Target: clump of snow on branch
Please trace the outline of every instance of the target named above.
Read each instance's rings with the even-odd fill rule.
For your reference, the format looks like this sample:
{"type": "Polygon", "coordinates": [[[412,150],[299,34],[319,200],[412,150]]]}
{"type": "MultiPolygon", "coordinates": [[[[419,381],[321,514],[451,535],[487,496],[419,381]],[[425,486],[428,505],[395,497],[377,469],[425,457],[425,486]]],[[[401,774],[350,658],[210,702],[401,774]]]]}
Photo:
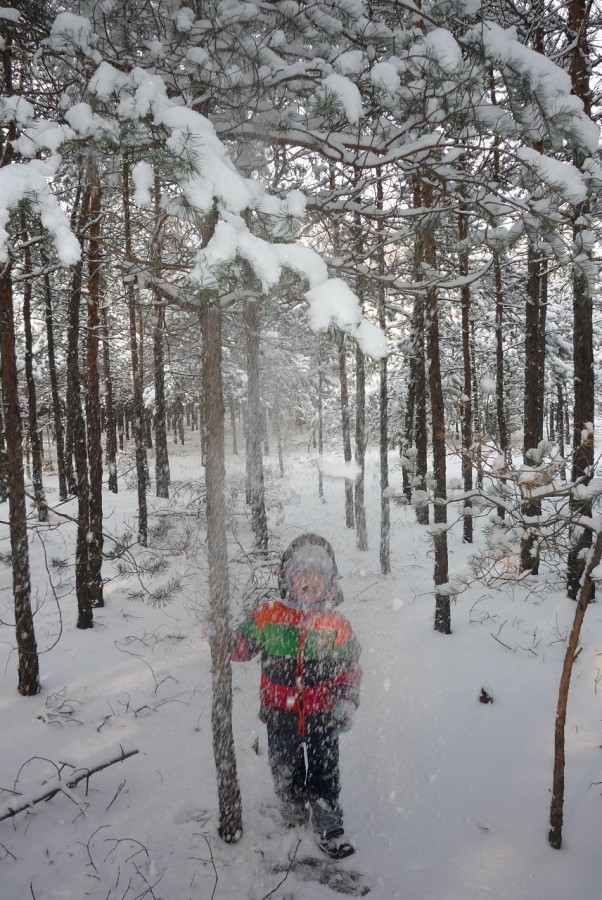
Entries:
{"type": "Polygon", "coordinates": [[[140,161],[133,167],[132,174],[135,189],[134,194],[134,200],[136,204],[142,207],[150,206],[152,201],[151,191],[154,183],[154,171],[152,166],[148,163],[144,161],[140,161]]]}
{"type": "Polygon", "coordinates": [[[343,280],[337,278],[330,279],[307,292],[305,296],[309,300],[310,306],[309,313],[310,327],[316,331],[326,330],[330,325],[335,325],[355,338],[365,354],[376,359],[384,358],[387,354],[386,338],[382,331],[364,318],[358,298],[343,280]]]}
{"type": "Polygon", "coordinates": [[[360,92],[355,84],[347,78],[336,73],[332,73],[323,80],[323,86],[326,90],[335,94],[342,106],[346,117],[349,123],[353,125],[357,124],[363,112],[360,92]]]}

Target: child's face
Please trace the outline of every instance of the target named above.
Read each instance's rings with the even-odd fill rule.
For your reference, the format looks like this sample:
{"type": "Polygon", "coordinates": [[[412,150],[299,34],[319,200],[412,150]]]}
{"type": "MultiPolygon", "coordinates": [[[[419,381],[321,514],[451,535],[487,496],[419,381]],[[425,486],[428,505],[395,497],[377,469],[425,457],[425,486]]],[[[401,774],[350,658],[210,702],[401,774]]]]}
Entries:
{"type": "Polygon", "coordinates": [[[310,607],[314,604],[322,600],[325,592],[326,582],[324,575],[318,571],[311,569],[305,569],[297,572],[292,575],[291,582],[292,592],[297,599],[303,606],[310,607]]]}

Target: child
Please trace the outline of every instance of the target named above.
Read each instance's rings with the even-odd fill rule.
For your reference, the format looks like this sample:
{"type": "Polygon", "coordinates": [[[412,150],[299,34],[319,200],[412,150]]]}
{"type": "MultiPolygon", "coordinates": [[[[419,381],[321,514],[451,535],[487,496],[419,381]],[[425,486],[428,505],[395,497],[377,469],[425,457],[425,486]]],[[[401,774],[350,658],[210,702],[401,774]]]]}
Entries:
{"type": "Polygon", "coordinates": [[[338,737],[349,729],[358,704],[361,673],[358,663],[360,647],[346,618],[333,609],[342,599],[333,549],[325,539],[313,534],[306,534],[294,540],[283,555],[279,574],[280,600],[265,601],[255,608],[236,630],[232,660],[248,660],[261,650],[261,719],[267,723],[268,753],[276,793],[280,801],[283,818],[291,826],[307,822],[311,811],[314,833],[319,847],[332,858],[340,859],[352,854],[355,848],[344,835],[342,810],[338,802],[340,789],[338,737]]]}

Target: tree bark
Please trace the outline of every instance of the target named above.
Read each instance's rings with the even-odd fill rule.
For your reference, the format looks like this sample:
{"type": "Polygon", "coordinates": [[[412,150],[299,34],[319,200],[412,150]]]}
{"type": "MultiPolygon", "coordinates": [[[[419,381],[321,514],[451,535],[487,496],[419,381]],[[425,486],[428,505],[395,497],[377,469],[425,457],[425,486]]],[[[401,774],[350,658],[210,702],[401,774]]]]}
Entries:
{"type": "Polygon", "coordinates": [[[115,402],[111,365],[110,342],[110,334],[107,305],[103,304],[100,311],[101,318],[103,369],[105,393],[106,429],[106,456],[108,471],[108,490],[114,493],[118,493],[117,453],[117,412],[115,402]]]}
{"type": "Polygon", "coordinates": [[[68,496],[67,478],[65,468],[65,460],[63,412],[58,385],[54,337],[54,318],[50,277],[47,271],[44,276],[45,318],[49,375],[52,403],[59,489],[59,497],[61,501],[66,501],[68,496]]]}
{"type": "Polygon", "coordinates": [[[260,311],[257,302],[246,301],[244,310],[247,354],[247,442],[250,501],[252,526],[257,551],[263,555],[268,553],[268,532],[265,499],[264,476],[262,446],[261,406],[259,378],[260,311]]]}
{"type": "Polygon", "coordinates": [[[0,274],[0,347],[1,351],[0,370],[8,457],[7,466],[9,486],[9,514],[16,638],[18,654],[18,691],[25,696],[32,696],[40,692],[39,666],[31,603],[31,591],[25,486],[23,464],[22,430],[17,369],[11,268],[9,263],[0,274]]]}
{"type": "MultiPolygon", "coordinates": [[[[129,316],[130,350],[133,392],[135,456],[136,462],[138,509],[138,541],[143,546],[147,546],[148,536],[148,520],[146,492],[147,488],[147,474],[148,468],[145,438],[143,393],[138,340],[138,313],[133,276],[127,274],[125,280],[125,287],[129,316]]],[[[130,208],[130,163],[127,152],[123,160],[123,187],[125,255],[128,262],[133,261],[133,243],[130,208]]]]}
{"type": "MultiPolygon", "coordinates": [[[[545,263],[540,250],[530,245],[528,252],[528,264],[527,297],[525,311],[525,333],[524,352],[525,356],[524,403],[524,465],[534,466],[533,459],[529,456],[529,451],[536,448],[543,437],[543,397],[539,391],[544,387],[539,371],[543,368],[545,359],[542,355],[542,351],[545,347],[545,330],[543,340],[540,336],[540,330],[545,318],[543,308],[545,263]]],[[[521,541],[521,570],[537,574],[539,569],[539,556],[535,535],[531,533],[521,541]]],[[[536,517],[540,514],[541,503],[529,500],[523,504],[523,513],[530,517],[536,517]]]]}
{"type": "MultiPolygon", "coordinates": [[[[337,340],[339,375],[341,410],[341,416],[343,447],[343,451],[345,463],[350,463],[352,459],[351,436],[346,355],[346,340],[344,332],[339,332],[337,340]]],[[[345,479],[345,520],[347,528],[353,528],[355,524],[354,505],[354,488],[352,479],[345,479]]]]}
{"type": "Polygon", "coordinates": [[[89,597],[93,607],[104,607],[102,579],[103,541],[103,522],[102,481],[103,477],[99,375],[100,314],[101,300],[101,194],[97,161],[91,158],[88,162],[88,179],[90,187],[90,222],[88,264],[87,341],[86,354],[87,378],[86,410],[87,426],[87,441],[90,491],[89,496],[88,563],[89,597]]]}
{"type": "Polygon", "coordinates": [[[154,338],[153,346],[154,356],[155,406],[155,468],[156,496],[162,498],[169,498],[170,474],[166,420],[164,357],[165,309],[158,297],[155,311],[154,338]]]}
{"type": "MultiPolygon", "coordinates": [[[[463,489],[468,494],[473,491],[473,438],[472,415],[472,377],[470,347],[471,289],[466,281],[469,270],[469,253],[461,245],[468,240],[468,211],[462,203],[458,221],[458,235],[461,247],[459,258],[459,275],[465,280],[461,287],[462,347],[463,369],[464,378],[461,404],[462,458],[463,489]]],[[[473,534],[472,501],[465,498],[463,505],[463,542],[472,544],[473,534]]]]}
{"type": "MultiPolygon", "coordinates": [[[[412,327],[412,353],[415,376],[414,387],[415,435],[416,457],[414,487],[426,495],[426,479],[428,468],[427,388],[425,356],[425,297],[422,289],[415,293],[412,327]]],[[[415,237],[413,266],[415,282],[420,283],[423,279],[422,265],[424,258],[424,236],[419,230],[415,237]]],[[[429,510],[428,503],[424,502],[416,505],[416,517],[418,524],[429,525],[429,510]]],[[[413,205],[415,209],[421,208],[423,202],[421,181],[417,176],[414,180],[413,205]]]]}
{"type": "Polygon", "coordinates": [[[560,849],[562,841],[565,776],[565,728],[571,675],[577,652],[582,625],[587,607],[593,596],[594,583],[590,575],[602,558],[602,533],[598,533],[591,560],[588,564],[583,585],[580,590],[571,631],[567,645],[559,687],[555,726],[555,743],[552,796],[550,812],[549,844],[556,849],[560,849]]]}
{"type": "MultiPolygon", "coordinates": [[[[169,498],[170,474],[166,418],[164,344],[165,322],[165,306],[157,288],[154,292],[155,308],[155,316],[153,334],[153,351],[155,398],[155,473],[156,497],[169,498]]],[[[162,235],[165,218],[161,210],[161,195],[159,178],[156,174],[154,184],[154,233],[151,254],[156,267],[156,277],[158,277],[161,255],[162,235]]]]}
{"type": "Polygon", "coordinates": [[[71,436],[71,449],[75,462],[75,473],[68,468],[68,479],[75,478],[71,488],[77,495],[78,504],[75,575],[78,612],[77,627],[81,629],[93,628],[93,611],[89,577],[89,552],[88,535],[90,520],[89,474],[88,467],[86,429],[82,408],[79,359],[80,313],[82,289],[84,236],[89,225],[90,193],[89,185],[84,192],[79,218],[78,235],[82,256],[73,269],[69,301],[67,384],[67,415],[71,436]]]}
{"type": "Polygon", "coordinates": [[[31,322],[32,282],[33,277],[31,251],[24,210],[20,210],[21,238],[23,245],[23,272],[24,276],[23,291],[23,321],[25,341],[25,378],[27,387],[29,436],[31,444],[32,460],[32,481],[34,498],[39,522],[46,522],[48,518],[48,507],[43,484],[43,449],[41,432],[38,424],[37,407],[37,397],[33,361],[34,355],[31,322]]]}
{"type": "Polygon", "coordinates": [[[496,251],[493,258],[496,303],[495,310],[496,373],[496,410],[500,451],[508,462],[509,448],[509,442],[505,409],[504,343],[503,338],[504,308],[504,296],[501,265],[499,255],[496,251]]]}
{"type": "Polygon", "coordinates": [[[356,351],[356,411],[355,434],[355,459],[360,469],[359,477],[355,480],[354,495],[354,508],[356,527],[356,545],[359,550],[364,551],[368,549],[368,542],[365,503],[365,460],[366,438],[365,388],[365,361],[361,350],[357,346],[356,351]]]}
{"type": "Polygon", "coordinates": [[[318,359],[317,363],[318,375],[318,455],[319,462],[318,469],[318,496],[323,499],[323,478],[321,465],[323,456],[323,384],[324,380],[323,375],[323,349],[321,336],[318,336],[318,359]]]}
{"type": "MultiPolygon", "coordinates": [[[[446,484],[446,438],[444,402],[441,375],[439,333],[438,298],[436,288],[429,286],[426,291],[425,309],[427,332],[428,381],[431,405],[433,466],[435,482],[434,515],[435,531],[434,536],[435,558],[434,574],[435,592],[435,606],[434,629],[442,633],[447,634],[451,633],[451,614],[449,593],[437,589],[442,585],[446,585],[449,577],[448,566],[446,484]]],[[[427,222],[424,233],[424,260],[428,267],[434,270],[436,265],[436,255],[434,226],[427,222]]],[[[433,206],[432,187],[426,181],[423,185],[424,206],[428,209],[433,206]]]]}
{"type": "MultiPolygon", "coordinates": [[[[572,277],[573,305],[573,381],[574,391],[572,480],[584,479],[587,484],[593,475],[594,453],[594,399],[593,300],[587,276],[579,264],[574,263],[572,277]]],[[[583,101],[585,114],[592,115],[592,95],[590,83],[591,57],[588,35],[589,18],[592,4],[585,0],[571,0],[568,4],[567,44],[570,49],[570,72],[574,93],[583,101]]],[[[589,529],[579,529],[569,553],[567,572],[567,593],[570,598],[577,599],[584,566],[585,551],[591,546],[591,533],[589,529]]],[[[591,260],[591,252],[582,247],[582,235],[591,229],[591,207],[588,199],[575,206],[573,214],[573,241],[576,253],[591,260]]],[[[592,499],[573,500],[574,516],[592,517],[592,499]]],[[[581,168],[585,160],[585,153],[577,146],[573,153],[573,164],[581,168]]]]}
{"type": "Polygon", "coordinates": [[[224,424],[222,372],[221,312],[218,305],[203,308],[200,317],[203,351],[203,379],[206,393],[207,451],[205,471],[207,506],[207,538],[209,573],[209,603],[211,619],[215,627],[215,637],[211,644],[212,672],[212,715],[213,749],[217,775],[219,814],[219,834],[227,842],[236,842],[242,834],[242,808],[238,780],[232,722],[232,677],[230,655],[229,581],[225,507],[224,424]]]}
{"type": "MultiPolygon", "coordinates": [[[[390,512],[388,454],[389,445],[388,426],[388,372],[387,357],[383,357],[379,364],[379,436],[381,521],[379,554],[381,574],[386,575],[391,573],[390,550],[390,512]]],[[[384,282],[386,268],[385,261],[385,235],[382,220],[378,224],[378,272],[380,277],[378,299],[378,319],[380,328],[386,333],[387,322],[386,307],[386,290],[384,282]]],[[[384,203],[382,179],[377,180],[377,208],[382,212],[384,208],[384,203]]]]}
{"type": "Polygon", "coordinates": [[[6,502],[9,497],[8,476],[8,455],[6,443],[5,418],[3,403],[0,401],[0,503],[6,502]]]}

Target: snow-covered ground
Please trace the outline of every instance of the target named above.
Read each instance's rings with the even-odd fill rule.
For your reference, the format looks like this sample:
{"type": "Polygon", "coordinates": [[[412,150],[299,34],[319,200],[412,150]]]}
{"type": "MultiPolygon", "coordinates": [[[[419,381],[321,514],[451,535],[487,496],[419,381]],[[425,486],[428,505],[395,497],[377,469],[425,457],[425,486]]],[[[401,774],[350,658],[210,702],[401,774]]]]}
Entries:
{"type": "MultiPolygon", "coordinates": [[[[334,544],[345,594],[345,610],[363,645],[362,701],[353,731],[341,738],[343,807],[358,853],[340,867],[362,872],[378,900],[548,900],[599,897],[602,883],[602,685],[602,605],[589,608],[569,700],[564,841],[561,851],[550,849],[547,840],[557,686],[574,605],[564,598],[559,579],[550,573],[501,592],[474,582],[453,604],[451,637],[433,632],[432,562],[429,539],[409,508],[392,506],[391,576],[379,575],[377,457],[371,455],[366,476],[370,549],[360,553],[344,523],[342,481],[325,476],[323,500],[318,497],[316,466],[306,458],[306,435],[288,445],[285,479],[277,479],[277,460],[267,459],[270,527],[275,551],[305,530],[320,532],[334,544]],[[491,704],[478,702],[482,687],[494,698],[491,704]]],[[[95,612],[95,628],[77,631],[74,591],[55,569],[56,604],[44,560],[73,554],[72,526],[45,530],[31,542],[38,644],[41,651],[42,693],[27,699],[17,695],[10,568],[0,569],[1,661],[0,806],[15,792],[26,793],[55,776],[61,763],[83,766],[119,745],[138,748],[139,753],[94,775],[87,782],[0,823],[0,895],[3,900],[132,900],[143,897],[158,900],[325,900],[336,896],[332,889],[287,870],[291,856],[318,855],[308,829],[286,830],[279,824],[267,762],[265,730],[257,720],[259,661],[234,666],[235,731],[245,830],[240,843],[225,846],[216,834],[217,804],[210,724],[210,661],[205,625],[207,594],[203,544],[191,541],[170,555],[171,575],[183,575],[183,590],[162,608],[126,599],[134,584],[117,577],[106,585],[106,608],[95,612]]],[[[244,459],[228,458],[233,605],[238,614],[248,588],[249,525],[244,513],[244,459]]],[[[177,506],[192,537],[198,528],[185,484],[202,476],[195,435],[170,451],[176,498],[171,504],[152,500],[152,521],[175,522],[166,511],[177,506]]],[[[135,526],[135,492],[124,477],[118,495],[105,494],[106,530],[117,535],[128,521],[135,526]]],[[[455,531],[450,536],[451,569],[463,570],[470,551],[455,531]]],[[[49,500],[57,500],[54,479],[48,476],[49,500]]],[[[1,525],[2,549],[8,548],[6,523],[1,525]]]]}

